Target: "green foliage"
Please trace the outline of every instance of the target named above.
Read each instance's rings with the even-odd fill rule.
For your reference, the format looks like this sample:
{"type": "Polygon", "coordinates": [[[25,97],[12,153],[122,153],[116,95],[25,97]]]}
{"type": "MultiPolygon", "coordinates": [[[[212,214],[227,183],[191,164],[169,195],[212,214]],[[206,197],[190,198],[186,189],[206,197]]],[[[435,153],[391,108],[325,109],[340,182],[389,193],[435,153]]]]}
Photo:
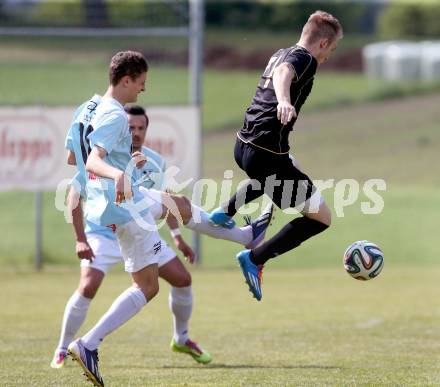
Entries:
{"type": "Polygon", "coordinates": [[[61,27],[70,26],[83,26],[85,19],[85,15],[81,0],[66,0],[62,1],[43,1],[36,4],[33,13],[32,11],[33,20],[40,25],[48,25],[61,27]]]}
{"type": "Polygon", "coordinates": [[[440,38],[440,3],[436,2],[393,2],[388,5],[381,15],[379,21],[379,33],[384,38],[391,39],[414,38],[440,38]]]}
{"type": "Polygon", "coordinates": [[[112,24],[123,27],[160,27],[183,26],[188,25],[187,8],[183,2],[175,2],[177,3],[158,1],[132,0],[127,0],[123,1],[117,0],[107,0],[107,4],[112,24]]]}
{"type": "Polygon", "coordinates": [[[227,2],[221,1],[207,1],[206,6],[206,22],[208,26],[215,26],[232,28],[259,29],[274,31],[300,31],[311,13],[319,9],[330,12],[340,20],[346,32],[351,33],[361,32],[372,33],[374,29],[376,16],[380,8],[380,4],[363,4],[359,2],[351,2],[303,1],[262,2],[240,1],[227,2]]]}

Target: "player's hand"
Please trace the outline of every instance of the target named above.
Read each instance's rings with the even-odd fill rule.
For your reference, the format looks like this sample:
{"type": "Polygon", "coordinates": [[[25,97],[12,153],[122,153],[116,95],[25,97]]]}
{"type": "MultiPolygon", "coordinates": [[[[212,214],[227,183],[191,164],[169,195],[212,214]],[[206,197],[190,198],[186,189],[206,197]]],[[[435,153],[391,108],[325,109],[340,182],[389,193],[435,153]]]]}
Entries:
{"type": "Polygon", "coordinates": [[[132,154],[132,158],[133,158],[135,162],[136,168],[140,169],[144,166],[147,161],[147,157],[142,153],[139,151],[137,151],[132,154]]]}
{"type": "Polygon", "coordinates": [[[277,106],[277,117],[281,122],[284,125],[288,124],[292,119],[297,117],[297,114],[295,109],[293,105],[290,103],[286,101],[281,101],[277,106]]]}
{"type": "Polygon", "coordinates": [[[180,235],[173,238],[176,246],[183,254],[188,262],[192,264],[196,261],[196,255],[194,251],[191,248],[183,239],[180,235]]]}
{"type": "Polygon", "coordinates": [[[79,259],[86,259],[92,261],[95,257],[92,249],[88,243],[87,241],[76,241],[76,253],[79,259]]]}
{"type": "Polygon", "coordinates": [[[115,179],[115,193],[116,195],[115,204],[119,205],[120,204],[125,200],[133,198],[132,197],[131,183],[128,180],[123,172],[121,170],[121,172],[115,179]]]}

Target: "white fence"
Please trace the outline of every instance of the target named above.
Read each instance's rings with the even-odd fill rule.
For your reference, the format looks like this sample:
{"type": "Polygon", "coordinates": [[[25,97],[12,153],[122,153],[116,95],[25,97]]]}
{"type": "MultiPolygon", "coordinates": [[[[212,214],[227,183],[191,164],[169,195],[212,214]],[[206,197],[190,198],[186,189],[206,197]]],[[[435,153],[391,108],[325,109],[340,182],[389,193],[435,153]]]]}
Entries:
{"type": "MultiPolygon", "coordinates": [[[[67,165],[66,152],[64,148],[64,140],[74,111],[74,107],[51,108],[47,107],[28,107],[26,108],[0,108],[0,191],[12,189],[22,189],[34,191],[55,189],[61,180],[72,177],[75,172],[74,168],[67,165]]],[[[151,107],[148,111],[150,121],[146,144],[163,155],[167,162],[167,166],[177,166],[180,171],[177,177],[180,181],[199,178],[200,140],[200,125],[198,108],[189,106],[151,107]]]]}
{"type": "Polygon", "coordinates": [[[364,47],[363,52],[364,69],[367,75],[371,78],[377,78],[391,81],[423,79],[427,81],[440,80],[440,42],[430,41],[417,42],[395,41],[370,44],[364,47]]]}

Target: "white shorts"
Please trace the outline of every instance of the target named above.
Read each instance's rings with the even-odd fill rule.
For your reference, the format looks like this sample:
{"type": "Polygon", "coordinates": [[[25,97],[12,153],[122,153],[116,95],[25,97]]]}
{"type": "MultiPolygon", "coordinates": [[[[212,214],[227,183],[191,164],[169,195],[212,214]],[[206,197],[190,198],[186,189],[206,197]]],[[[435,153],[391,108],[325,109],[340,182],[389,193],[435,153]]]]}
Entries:
{"type": "Polygon", "coordinates": [[[154,189],[148,189],[144,187],[140,186],[139,189],[140,192],[144,197],[148,204],[148,210],[152,217],[156,220],[161,218],[163,212],[162,199],[162,192],[154,189]]]}
{"type": "Polygon", "coordinates": [[[101,235],[92,233],[87,235],[87,240],[95,256],[96,257],[92,261],[85,259],[81,259],[81,267],[87,267],[96,269],[106,274],[111,267],[119,263],[123,263],[123,260],[120,249],[117,239],[110,239],[101,235]]]}
{"type": "MultiPolygon", "coordinates": [[[[98,234],[87,234],[87,240],[94,253],[95,257],[92,262],[86,259],[81,260],[80,267],[87,267],[96,269],[106,274],[110,268],[117,264],[124,263],[120,248],[117,240],[110,239],[98,234]]],[[[158,257],[158,266],[161,267],[165,265],[175,258],[176,254],[172,248],[167,243],[161,239],[161,250],[158,257]]]]}

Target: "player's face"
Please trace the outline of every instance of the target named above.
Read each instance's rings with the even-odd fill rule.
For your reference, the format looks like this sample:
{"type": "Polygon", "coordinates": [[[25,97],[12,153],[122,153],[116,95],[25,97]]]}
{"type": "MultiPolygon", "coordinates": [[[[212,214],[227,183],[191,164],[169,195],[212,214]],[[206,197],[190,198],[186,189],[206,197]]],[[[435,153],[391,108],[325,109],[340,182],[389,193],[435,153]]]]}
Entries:
{"type": "Polygon", "coordinates": [[[128,102],[132,103],[137,101],[138,95],[140,93],[144,91],[145,91],[145,85],[147,77],[147,73],[143,73],[134,79],[128,77],[127,84],[128,98],[130,99],[126,102],[128,102]]]}
{"type": "Polygon", "coordinates": [[[133,148],[137,149],[141,148],[144,143],[147,131],[147,121],[145,115],[132,115],[128,114],[128,121],[129,127],[132,137],[132,142],[133,148]]]}
{"type": "Polygon", "coordinates": [[[321,64],[327,61],[330,56],[332,53],[337,47],[339,41],[340,40],[336,39],[333,41],[331,41],[327,39],[323,39],[320,43],[320,54],[318,59],[318,63],[321,64]]]}

